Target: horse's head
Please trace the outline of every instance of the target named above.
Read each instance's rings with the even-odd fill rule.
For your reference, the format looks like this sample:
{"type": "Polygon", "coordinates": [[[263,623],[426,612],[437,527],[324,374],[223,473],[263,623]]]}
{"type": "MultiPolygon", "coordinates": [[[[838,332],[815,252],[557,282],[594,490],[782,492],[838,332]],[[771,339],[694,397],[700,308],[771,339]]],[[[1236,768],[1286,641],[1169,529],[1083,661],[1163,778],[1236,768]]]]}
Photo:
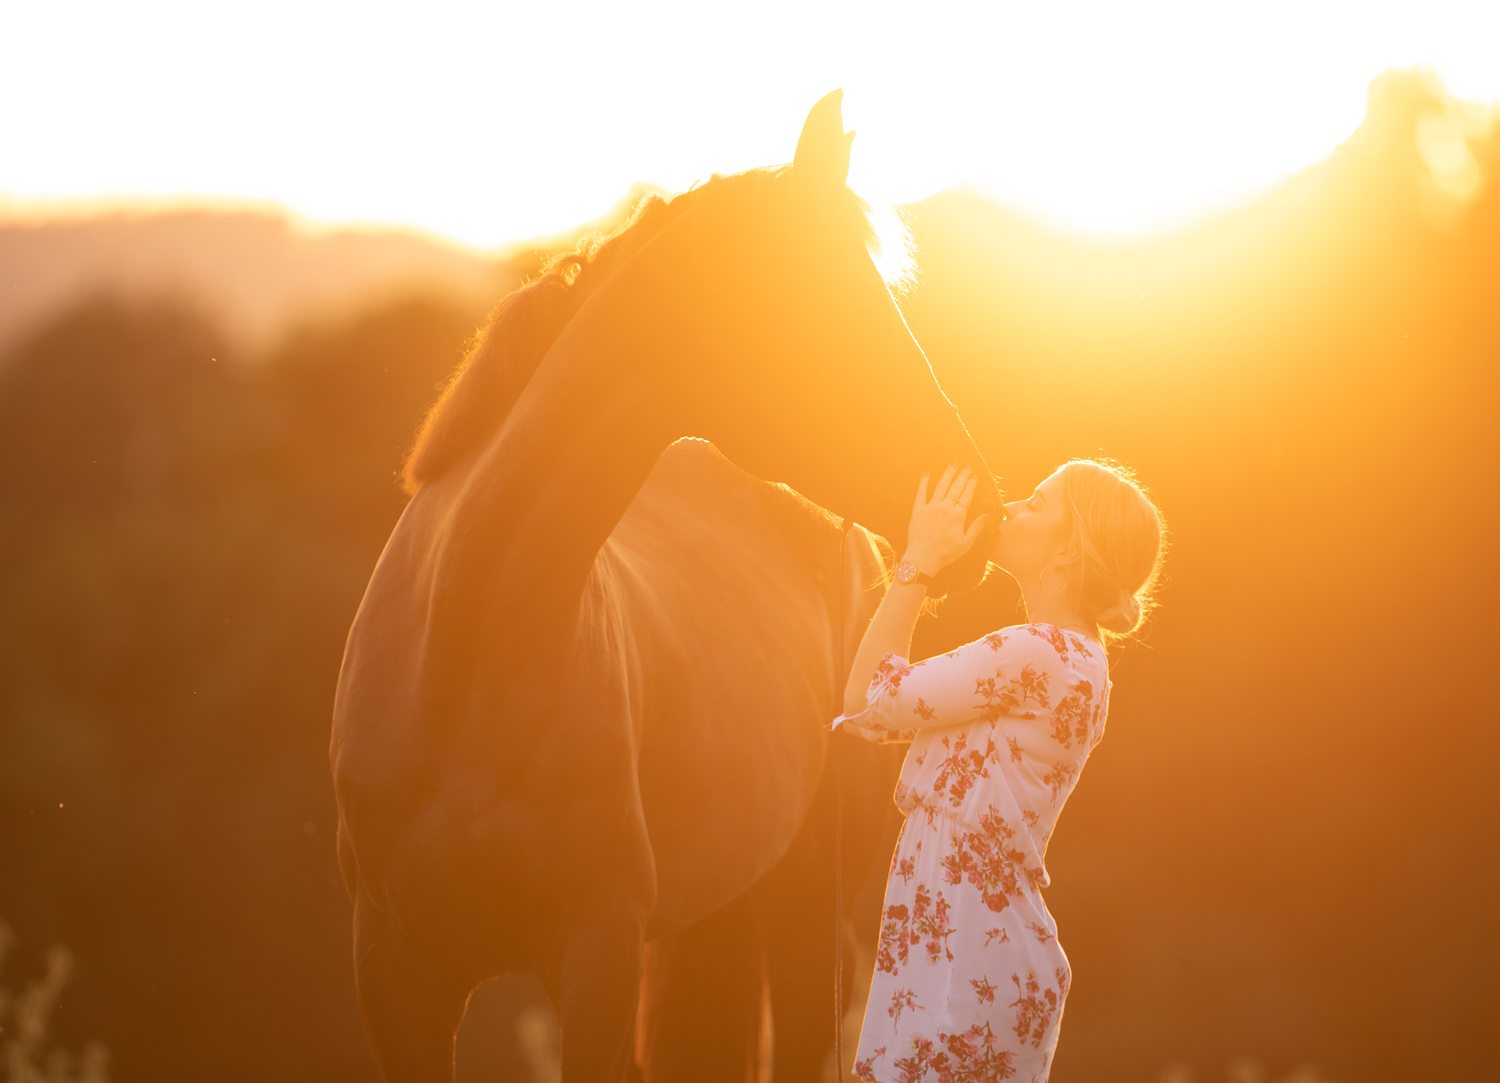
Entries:
{"type": "MultiPolygon", "coordinates": [[[[794,164],[715,179],[683,197],[693,204],[656,242],[676,245],[667,234],[694,235],[695,244],[677,249],[682,258],[680,288],[694,308],[681,316],[695,330],[681,386],[697,399],[693,412],[728,457],[755,475],[786,482],[839,514],[849,515],[902,545],[917,478],[924,469],[938,473],[947,462],[972,463],[982,474],[972,515],[997,510],[999,495],[976,447],[909,330],[871,255],[872,232],[867,207],[845,184],[853,133],[843,131],[838,90],[813,106],[798,141],[794,164]]],[[[967,557],[943,576],[942,589],[965,589],[980,580],[999,516],[967,557]]]]}

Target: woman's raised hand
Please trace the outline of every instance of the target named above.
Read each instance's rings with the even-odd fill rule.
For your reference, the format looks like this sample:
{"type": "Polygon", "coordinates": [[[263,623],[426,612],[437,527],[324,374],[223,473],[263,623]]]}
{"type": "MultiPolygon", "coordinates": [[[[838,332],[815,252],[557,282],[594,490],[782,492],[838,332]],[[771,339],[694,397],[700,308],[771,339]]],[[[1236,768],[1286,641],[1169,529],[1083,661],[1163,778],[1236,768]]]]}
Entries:
{"type": "Polygon", "coordinates": [[[924,473],[920,480],[909,526],[905,559],[914,562],[921,573],[932,575],[965,554],[989,522],[989,514],[979,516],[965,529],[969,506],[977,490],[979,476],[967,465],[960,470],[956,463],[949,465],[928,495],[930,473],[924,473]]]}

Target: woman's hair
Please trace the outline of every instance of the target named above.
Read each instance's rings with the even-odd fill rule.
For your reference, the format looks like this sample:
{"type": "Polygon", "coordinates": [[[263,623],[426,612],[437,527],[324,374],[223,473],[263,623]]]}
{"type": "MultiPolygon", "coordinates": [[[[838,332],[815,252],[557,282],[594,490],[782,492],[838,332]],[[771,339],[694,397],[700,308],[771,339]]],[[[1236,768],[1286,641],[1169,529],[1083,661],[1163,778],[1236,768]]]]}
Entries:
{"type": "Polygon", "coordinates": [[[1136,631],[1153,607],[1167,535],[1159,508],[1127,467],[1105,460],[1074,459],[1061,468],[1072,527],[1070,555],[1080,561],[1080,610],[1113,638],[1128,637],[1136,631]]]}

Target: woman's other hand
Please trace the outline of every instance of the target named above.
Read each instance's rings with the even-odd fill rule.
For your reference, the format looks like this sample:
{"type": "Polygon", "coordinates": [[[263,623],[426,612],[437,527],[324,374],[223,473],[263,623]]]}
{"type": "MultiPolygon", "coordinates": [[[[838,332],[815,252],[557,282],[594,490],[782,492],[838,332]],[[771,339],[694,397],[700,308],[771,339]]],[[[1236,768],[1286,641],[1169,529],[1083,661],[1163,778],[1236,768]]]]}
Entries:
{"type": "MultiPolygon", "coordinates": [[[[956,463],[947,469],[929,495],[929,474],[924,474],[919,483],[908,532],[907,547],[902,559],[915,564],[919,574],[933,575],[969,550],[990,519],[988,515],[978,516],[966,531],[963,526],[979,481],[969,467],[960,472],[956,463]]],[[[887,653],[910,657],[912,632],[927,596],[925,590],[887,590],[862,638],[849,672],[843,700],[844,715],[851,718],[866,709],[868,688],[876,673],[879,660],[887,653]]]]}
{"type": "Polygon", "coordinates": [[[960,471],[956,463],[949,465],[929,494],[928,489],[930,474],[924,473],[920,479],[910,522],[904,559],[915,563],[920,573],[933,575],[966,553],[989,522],[990,515],[980,515],[965,529],[969,506],[977,490],[978,477],[967,464],[960,471]]]}

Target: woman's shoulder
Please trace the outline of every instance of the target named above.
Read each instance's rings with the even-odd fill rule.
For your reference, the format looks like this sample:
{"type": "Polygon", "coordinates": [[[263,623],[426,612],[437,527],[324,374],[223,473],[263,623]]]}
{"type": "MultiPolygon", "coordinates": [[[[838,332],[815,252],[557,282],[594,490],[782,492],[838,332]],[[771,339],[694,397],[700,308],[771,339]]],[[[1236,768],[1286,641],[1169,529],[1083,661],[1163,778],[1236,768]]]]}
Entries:
{"type": "Polygon", "coordinates": [[[1048,623],[1028,623],[1002,627],[959,650],[978,653],[986,650],[1009,657],[1042,664],[1058,663],[1083,669],[1093,665],[1108,668],[1103,645],[1086,635],[1048,623]]]}

